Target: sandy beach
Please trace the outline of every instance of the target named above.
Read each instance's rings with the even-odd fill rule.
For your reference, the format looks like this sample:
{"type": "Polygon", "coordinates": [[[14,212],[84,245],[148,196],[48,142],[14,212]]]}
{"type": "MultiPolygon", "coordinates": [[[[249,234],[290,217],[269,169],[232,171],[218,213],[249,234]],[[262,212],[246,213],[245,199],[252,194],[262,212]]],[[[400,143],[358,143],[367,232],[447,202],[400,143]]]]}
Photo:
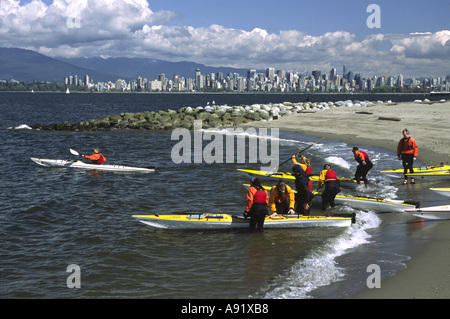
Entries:
{"type": "MultiPolygon", "coordinates": [[[[376,104],[368,107],[340,107],[312,112],[299,113],[268,122],[255,122],[246,125],[254,127],[276,128],[287,131],[298,131],[305,135],[323,137],[327,139],[340,140],[353,146],[373,146],[396,152],[398,142],[402,137],[402,129],[408,128],[412,137],[416,138],[419,148],[418,161],[424,165],[434,165],[442,163],[449,163],[450,152],[449,143],[450,130],[449,119],[450,101],[442,103],[438,102],[428,104],[411,102],[411,103],[376,104]]],[[[352,298],[359,299],[409,299],[450,298],[450,221],[437,221],[423,236],[427,237],[427,242],[406,264],[406,269],[400,271],[392,277],[385,278],[381,283],[381,288],[368,289],[357,294],[352,298]]]]}

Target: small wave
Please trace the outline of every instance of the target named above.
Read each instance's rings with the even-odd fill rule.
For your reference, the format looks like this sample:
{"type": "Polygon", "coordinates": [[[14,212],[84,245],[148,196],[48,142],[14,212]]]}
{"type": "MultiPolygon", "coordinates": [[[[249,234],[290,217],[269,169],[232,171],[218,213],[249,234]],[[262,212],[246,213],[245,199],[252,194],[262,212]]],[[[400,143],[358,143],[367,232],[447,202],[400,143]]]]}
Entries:
{"type": "Polygon", "coordinates": [[[297,262],[285,276],[280,276],[275,283],[276,287],[265,294],[264,298],[275,299],[294,299],[309,298],[308,293],[320,287],[342,280],[345,275],[345,269],[337,265],[336,258],[344,254],[350,249],[369,242],[370,235],[365,231],[372,228],[378,227],[381,221],[374,212],[364,213],[359,212],[357,218],[357,222],[345,232],[335,238],[331,239],[322,247],[314,251],[306,258],[297,262]]]}
{"type": "Polygon", "coordinates": [[[350,169],[351,165],[350,163],[343,158],[335,156],[330,156],[326,158],[326,161],[329,163],[335,164],[341,167],[348,169],[350,169]]]}
{"type": "Polygon", "coordinates": [[[274,129],[261,129],[249,128],[245,129],[239,128],[225,128],[223,129],[206,129],[200,130],[207,133],[215,133],[219,134],[226,135],[242,136],[248,138],[253,138],[266,139],[272,141],[276,141],[280,143],[280,145],[287,146],[293,146],[301,144],[302,145],[306,143],[298,140],[281,138],[278,136],[276,136],[274,129]]]}
{"type": "Polygon", "coordinates": [[[21,125],[14,127],[10,127],[7,129],[13,129],[17,130],[24,129],[32,129],[31,127],[26,124],[21,124],[21,125]]]}

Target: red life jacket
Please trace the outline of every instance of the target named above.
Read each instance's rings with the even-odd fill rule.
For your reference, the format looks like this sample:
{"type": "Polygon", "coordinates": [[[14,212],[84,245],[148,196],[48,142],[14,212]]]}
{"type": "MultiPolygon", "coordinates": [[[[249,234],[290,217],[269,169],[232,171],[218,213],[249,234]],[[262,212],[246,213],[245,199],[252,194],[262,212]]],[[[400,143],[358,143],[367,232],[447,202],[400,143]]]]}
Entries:
{"type": "Polygon", "coordinates": [[[99,165],[100,164],[106,161],[106,158],[100,153],[99,152],[100,158],[96,161],[99,165]]]}
{"type": "Polygon", "coordinates": [[[254,196],[253,201],[254,204],[264,204],[266,203],[267,195],[266,191],[262,190],[257,190],[257,191],[254,196]]]}
{"type": "Polygon", "coordinates": [[[325,176],[326,180],[330,180],[334,179],[336,180],[338,179],[337,176],[336,172],[332,170],[329,170],[327,171],[325,176]]]}
{"type": "Polygon", "coordinates": [[[360,151],[361,154],[363,154],[365,159],[369,159],[369,158],[368,154],[363,151],[360,151]]]}

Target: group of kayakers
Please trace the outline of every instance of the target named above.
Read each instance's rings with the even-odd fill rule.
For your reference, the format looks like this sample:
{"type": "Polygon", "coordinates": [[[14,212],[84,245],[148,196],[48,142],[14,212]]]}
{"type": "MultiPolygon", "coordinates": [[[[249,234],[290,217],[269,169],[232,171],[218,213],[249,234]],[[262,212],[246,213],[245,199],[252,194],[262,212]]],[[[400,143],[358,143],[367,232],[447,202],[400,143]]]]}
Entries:
{"type": "MultiPolygon", "coordinates": [[[[312,201],[315,196],[312,191],[312,185],[309,176],[313,173],[309,160],[301,154],[297,153],[292,156],[292,161],[294,165],[292,169],[295,179],[295,185],[296,193],[281,179],[270,189],[270,198],[266,189],[265,190],[258,178],[253,178],[247,194],[247,199],[244,217],[250,217],[250,228],[263,231],[263,227],[265,218],[269,213],[268,208],[270,207],[272,217],[281,214],[295,214],[309,216],[312,201]],[[301,158],[299,162],[295,159],[297,157],[301,158]]],[[[340,186],[340,182],[336,173],[329,164],[325,164],[319,176],[319,186],[317,190],[323,187],[321,209],[325,210],[329,207],[335,207],[335,196],[341,191],[340,186]]],[[[418,147],[414,138],[410,137],[409,130],[405,128],[402,132],[403,138],[398,142],[397,153],[398,159],[402,161],[402,165],[404,169],[404,178],[403,185],[408,184],[407,173],[413,173],[413,164],[417,157],[418,153],[418,147]]],[[[373,164],[370,159],[367,153],[361,150],[357,147],[353,147],[352,151],[355,159],[358,163],[355,175],[355,179],[358,185],[362,182],[367,187],[369,183],[367,178],[369,171],[373,168],[373,164]]],[[[411,183],[415,183],[414,178],[412,178],[411,183]]]]}

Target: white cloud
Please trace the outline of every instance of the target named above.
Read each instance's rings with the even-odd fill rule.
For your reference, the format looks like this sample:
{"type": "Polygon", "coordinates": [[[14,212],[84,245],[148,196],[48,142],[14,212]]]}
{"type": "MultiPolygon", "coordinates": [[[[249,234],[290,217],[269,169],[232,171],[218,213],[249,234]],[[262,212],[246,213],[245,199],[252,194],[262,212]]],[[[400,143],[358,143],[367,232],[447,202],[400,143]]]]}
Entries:
{"type": "Polygon", "coordinates": [[[347,64],[351,70],[366,76],[385,74],[412,76],[450,75],[450,67],[447,60],[450,55],[450,31],[390,35],[386,34],[376,34],[360,38],[348,31],[337,31],[315,36],[296,30],[289,30],[271,33],[262,28],[256,28],[250,31],[228,28],[218,25],[200,28],[189,26],[169,25],[180,16],[172,11],[152,11],[146,0],[56,0],[49,6],[39,0],[35,0],[25,5],[13,0],[1,0],[0,11],[0,46],[25,48],[37,51],[50,56],[136,56],[175,61],[193,61],[213,66],[228,66],[248,68],[261,68],[272,67],[298,71],[319,69],[326,73],[330,67],[340,68],[343,64],[347,64]],[[390,42],[391,46],[382,50],[378,47],[390,42]]]}

